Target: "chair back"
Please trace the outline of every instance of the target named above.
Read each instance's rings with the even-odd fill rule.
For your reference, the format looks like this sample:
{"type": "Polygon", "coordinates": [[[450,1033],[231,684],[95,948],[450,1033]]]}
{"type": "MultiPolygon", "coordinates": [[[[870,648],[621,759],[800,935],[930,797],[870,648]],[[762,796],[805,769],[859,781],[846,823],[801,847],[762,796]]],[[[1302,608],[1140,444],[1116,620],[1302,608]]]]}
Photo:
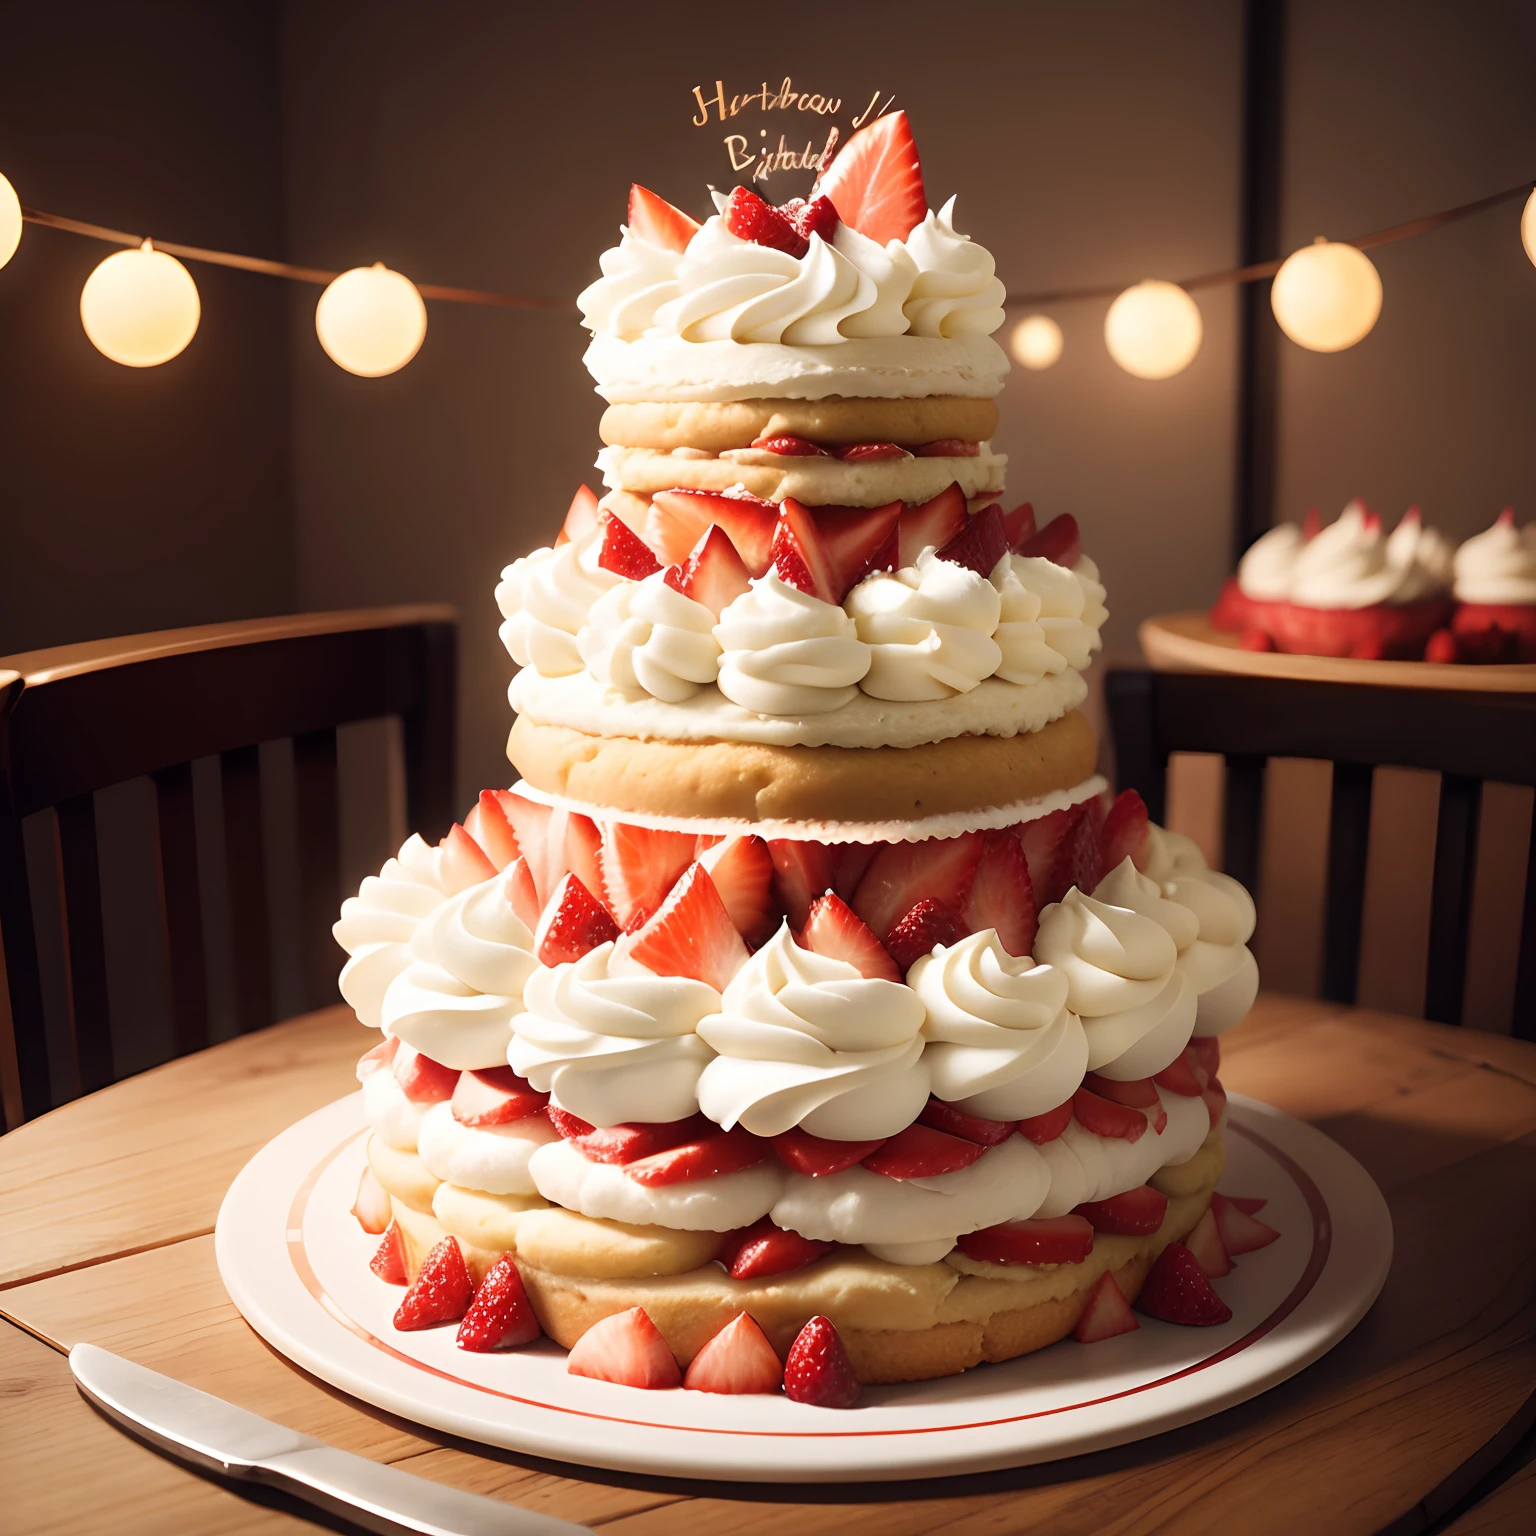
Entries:
{"type": "Polygon", "coordinates": [[[169,960],[172,1054],[184,1054],[209,1044],[208,982],[192,763],[216,757],[221,782],[236,1025],[243,1032],[273,1022],[272,958],[259,745],[292,738],[304,1006],[335,1002],[338,956],[329,931],[339,904],[340,821],[336,727],[393,715],[402,722],[408,820],[426,836],[441,836],[452,822],[455,762],[456,624],[452,608],[420,605],[244,621],[95,642],[0,659],[0,1096],[7,1129],[54,1106],[67,1092],[50,1071],[38,937],[23,834],[23,820],[43,812],[51,818],[63,947],[68,1043],[78,1092],[90,1092],[117,1079],[110,1021],[95,794],[144,775],[154,784],[159,921],[169,960]]]}
{"type": "MultiPolygon", "coordinates": [[[[1380,766],[1425,769],[1441,775],[1431,895],[1424,1017],[1453,1025],[1461,1020],[1483,783],[1536,786],[1536,695],[1400,688],[1364,684],[1190,672],[1114,670],[1104,680],[1120,785],[1140,791],[1154,820],[1164,818],[1168,757],[1175,752],[1219,754],[1225,761],[1224,862],[1227,871],[1257,892],[1267,761],[1273,757],[1320,759],[1333,763],[1326,867],[1322,993],[1329,1001],[1356,1002],[1374,772],[1380,766]]],[[[1533,822],[1533,848],[1527,866],[1514,1005],[1514,1033],[1536,1039],[1536,827],[1533,822]]]]}

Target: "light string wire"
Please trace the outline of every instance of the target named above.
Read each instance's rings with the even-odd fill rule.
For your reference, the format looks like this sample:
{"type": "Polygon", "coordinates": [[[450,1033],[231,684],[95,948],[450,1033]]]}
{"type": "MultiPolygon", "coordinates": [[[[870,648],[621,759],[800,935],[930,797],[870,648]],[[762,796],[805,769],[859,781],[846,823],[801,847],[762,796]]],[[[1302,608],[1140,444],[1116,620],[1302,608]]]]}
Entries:
{"type": "MultiPolygon", "coordinates": [[[[179,258],[324,286],[342,274],[338,272],[155,239],[65,217],[23,205],[22,216],[27,222],[134,249],[150,238],[154,248],[179,258]]],[[[1446,226],[1529,194],[1536,188],[1536,179],[1530,179],[1486,197],[1343,242],[1363,251],[1399,241],[1446,226]]],[[[525,310],[576,311],[575,300],[531,296],[415,282],[416,289],[424,299],[525,310]]],[[[1038,306],[1117,297],[1128,285],[1124,283],[1006,295],[1004,302],[1007,307],[1038,306]]],[[[1284,263],[1281,259],[1200,275],[1177,282],[1178,287],[1191,290],[1258,281],[1273,277],[1284,263]]]]}

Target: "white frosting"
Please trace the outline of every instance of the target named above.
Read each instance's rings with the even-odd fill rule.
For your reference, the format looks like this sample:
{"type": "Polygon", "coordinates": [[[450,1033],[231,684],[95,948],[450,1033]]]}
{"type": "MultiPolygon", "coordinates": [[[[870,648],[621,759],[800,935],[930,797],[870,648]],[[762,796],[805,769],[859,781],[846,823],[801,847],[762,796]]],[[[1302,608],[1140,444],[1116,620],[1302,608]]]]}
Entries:
{"type": "Polygon", "coordinates": [[[836,249],[874,282],[877,295],[872,303],[843,317],[837,327],[844,338],[900,337],[911,329],[904,307],[919,273],[905,242],[891,241],[885,248],[839,221],[832,242],[836,249]]]}
{"type": "Polygon", "coordinates": [[[606,250],[599,259],[602,276],[579,294],[576,300],[588,329],[620,337],[638,337],[655,325],[657,309],[678,296],[676,273],[681,254],[648,241],[623,227],[619,246],[606,250]]]}
{"type": "Polygon", "coordinates": [[[433,1105],[422,1121],[418,1144],[420,1159],[433,1175],[444,1182],[475,1191],[505,1195],[529,1195],[537,1192],[530,1164],[538,1149],[559,1139],[546,1115],[538,1113],[498,1125],[469,1128],[454,1118],[448,1101],[433,1105]]]}
{"type": "Polygon", "coordinates": [[[906,977],[926,1009],[924,1060],[929,1069],[933,1093],[969,1113],[992,1119],[1013,1120],[1041,1114],[1065,1102],[1080,1085],[1088,1063],[1088,1041],[1081,1022],[1067,1007],[1068,982],[1062,971],[1004,951],[993,929],[985,929],[917,960],[906,977]]]}
{"type": "Polygon", "coordinates": [[[1028,683],[1066,668],[1084,671],[1101,645],[1100,629],[1109,616],[1103,605],[1104,588],[1097,578],[1097,569],[1085,556],[1074,570],[1040,557],[1005,555],[991,573],[991,583],[1000,595],[1000,622],[995,635],[1004,655],[997,675],[1015,683],[1028,683]]]}
{"type": "Polygon", "coordinates": [[[583,662],[576,638],[583,628],[598,597],[622,578],[596,564],[601,547],[599,531],[594,528],[581,538],[550,548],[540,548],[504,569],[495,597],[505,621],[499,630],[503,644],[520,667],[532,667],[546,676],[561,676],[582,671],[583,662]]]}
{"type": "Polygon", "coordinates": [[[409,1099],[391,1069],[374,1071],[363,1081],[362,1088],[365,1115],[371,1128],[386,1145],[404,1152],[416,1152],[422,1122],[431,1104],[409,1099]]]}
{"type": "Polygon", "coordinates": [[[1270,528],[1253,543],[1240,559],[1237,570],[1238,587],[1245,596],[1257,601],[1284,601],[1290,597],[1296,574],[1297,563],[1305,544],[1303,533],[1295,524],[1283,523],[1270,528]]]}
{"type": "Polygon", "coordinates": [[[1405,518],[1389,540],[1378,518],[1370,517],[1359,502],[1351,502],[1336,521],[1320,531],[1297,555],[1290,599],[1299,605],[1321,609],[1354,610],[1382,604],[1401,604],[1437,595],[1450,585],[1443,538],[1418,526],[1418,518],[1405,518]]]}
{"type": "Polygon", "coordinates": [[[870,657],[868,670],[858,686],[871,696],[900,701],[937,700],[968,692],[997,670],[1003,654],[992,636],[998,625],[1001,601],[993,584],[971,569],[940,558],[930,549],[920,553],[916,566],[866,577],[848,595],[843,606],[853,619],[859,639],[867,643],[870,657]]]}
{"type": "Polygon", "coordinates": [[[1464,542],[1454,555],[1455,597],[1462,602],[1483,604],[1536,605],[1536,522],[1517,530],[1512,515],[1503,515],[1488,529],[1464,542]]]}
{"type": "Polygon", "coordinates": [[[719,1014],[701,1021],[697,1032],[719,1053],[699,1079],[698,1100],[705,1115],[727,1127],[738,1123],[757,1135],[774,1136],[798,1125],[815,1135],[848,1141],[888,1136],[914,1122],[930,1094],[929,1072],[922,1059],[924,1008],[916,993],[899,983],[863,977],[850,963],[799,948],[784,922],[774,937],[751,957],[726,988],[719,1014]]]}
{"type": "Polygon", "coordinates": [[[599,1127],[636,1121],[670,1122],[696,1113],[698,1077],[713,1053],[695,1031],[700,1020],[720,1008],[720,996],[711,985],[687,978],[657,976],[636,966],[615,965],[615,946],[608,942],[574,962],[538,970],[526,987],[527,1012],[520,1016],[506,1058],[537,1090],[550,1092],[556,1105],[599,1127]]]}
{"type": "Polygon", "coordinates": [[[750,590],[727,606],[713,632],[721,647],[718,684],[721,695],[744,709],[762,715],[795,716],[822,714],[837,710],[856,696],[858,684],[870,667],[870,649],[858,638],[853,620],[840,608],[800,591],[772,572],[751,581],[750,590]]]}
{"type": "Polygon", "coordinates": [[[667,584],[660,570],[640,582],[622,581],[597,599],[577,640],[578,650],[593,678],[629,696],[646,695],[677,704],[693,696],[700,687],[714,682],[718,674],[720,646],[713,633],[716,617],[709,609],[667,584]]]}
{"type": "Polygon", "coordinates": [[[905,244],[919,271],[904,310],[914,336],[954,338],[990,334],[1003,325],[1005,288],[995,274],[995,263],[990,251],[955,231],[953,224],[955,200],[952,196],[939,213],[929,210],[923,222],[908,234],[905,244]]]}

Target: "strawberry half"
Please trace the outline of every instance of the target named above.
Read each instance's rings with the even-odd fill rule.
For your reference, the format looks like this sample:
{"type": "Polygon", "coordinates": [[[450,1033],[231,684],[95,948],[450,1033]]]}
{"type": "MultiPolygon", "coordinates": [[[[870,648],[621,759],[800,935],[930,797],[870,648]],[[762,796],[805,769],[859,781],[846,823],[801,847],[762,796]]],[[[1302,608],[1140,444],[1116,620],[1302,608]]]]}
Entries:
{"type": "Polygon", "coordinates": [[[596,899],[576,874],[570,873],[563,878],[542,918],[534,935],[535,953],[541,964],[551,966],[575,961],[593,949],[618,937],[619,930],[611,915],[596,899]]]}
{"type": "Polygon", "coordinates": [[[370,1167],[365,1166],[360,1176],[358,1188],[351,1212],[364,1232],[374,1236],[384,1233],[391,1224],[392,1208],[390,1197],[379,1182],[370,1167]]]}
{"type": "Polygon", "coordinates": [[[601,532],[597,563],[602,569],[638,582],[661,568],[653,552],[625,523],[611,513],[604,513],[599,524],[601,532]]]}
{"type": "Polygon", "coordinates": [[[474,1287],[457,1240],[450,1236],[441,1240],[428,1254],[394,1316],[394,1328],[403,1331],[414,1331],[458,1321],[464,1317],[474,1294],[474,1287]]]}
{"type": "Polygon", "coordinates": [[[802,928],[807,921],[813,901],[834,885],[835,865],[833,852],[824,844],[809,840],[771,839],[768,846],[775,873],[775,890],[778,901],[794,929],[802,928]]]}
{"type": "Polygon", "coordinates": [[[887,936],[886,945],[896,964],[904,973],[921,958],[932,953],[936,947],[952,945],[967,933],[965,921],[957,911],[946,903],[926,897],[914,905],[896,924],[887,936]]]}
{"type": "Polygon", "coordinates": [[[1096,1073],[1087,1073],[1081,1086],[1100,1097],[1124,1106],[1152,1111],[1151,1125],[1155,1133],[1160,1134],[1165,1130],[1168,1117],[1152,1079],[1122,1081],[1106,1078],[1096,1073]]]}
{"type": "Polygon", "coordinates": [[[1207,1209],[1190,1233],[1183,1241],[1206,1276],[1211,1279],[1221,1278],[1232,1272],[1234,1264],[1222,1240],[1214,1213],[1211,1209],[1207,1209]]]}
{"type": "Polygon", "coordinates": [[[732,1280],[758,1279],[799,1270],[818,1260],[838,1245],[831,1242],[810,1240],[797,1233],[779,1227],[767,1215],[755,1224],[731,1235],[718,1257],[732,1280]]]}
{"type": "Polygon", "coordinates": [[[691,1362],[682,1382],[685,1389],[724,1394],[777,1393],[782,1382],[783,1370],[775,1351],[755,1321],[743,1311],[706,1343],[691,1362]]]}
{"type": "Polygon", "coordinates": [[[734,925],[750,948],[757,948],[776,932],[780,919],[779,907],[774,895],[774,866],[767,843],[755,833],[728,837],[703,852],[698,859],[708,872],[734,925]]]}
{"type": "Polygon", "coordinates": [[[1239,1202],[1236,1198],[1229,1198],[1218,1193],[1213,1195],[1211,1208],[1225,1251],[1234,1257],[1260,1249],[1277,1240],[1280,1234],[1267,1224],[1256,1219],[1252,1211],[1243,1207],[1254,1205],[1252,1201],[1239,1202]]]}
{"type": "Polygon", "coordinates": [[[1158,1255],[1136,1301],[1137,1309],[1155,1318],[1182,1325],[1209,1326],[1225,1323],[1233,1317],[1231,1309],[1214,1290],[1193,1254],[1182,1243],[1171,1243],[1158,1255]]]}
{"type": "Polygon", "coordinates": [[[1140,1325],[1112,1272],[1106,1271],[1095,1283],[1089,1293],[1086,1305],[1073,1331],[1074,1338],[1083,1343],[1096,1342],[1138,1329],[1140,1325]]]}
{"type": "Polygon", "coordinates": [[[829,891],[812,902],[806,922],[796,936],[802,947],[823,955],[843,960],[852,965],[866,978],[901,982],[903,974],[884,947],[865,923],[859,919],[841,898],[829,891]]]}
{"type": "Polygon", "coordinates": [[[627,223],[631,233],[651,244],[682,253],[700,227],[699,223],[668,202],[639,184],[632,184],[628,198],[627,223]]]}
{"type": "Polygon", "coordinates": [[[1033,504],[1025,502],[1009,512],[1003,514],[1004,531],[1007,537],[1009,549],[1016,552],[1029,539],[1033,537],[1036,530],[1033,504]]]}
{"type": "Polygon", "coordinates": [[[748,952],[706,868],[695,862],[669,893],[656,914],[627,940],[631,956],[659,975],[689,977],[705,982],[722,992],[748,958],[748,952]]]}
{"type": "Polygon", "coordinates": [[[597,494],[588,486],[582,483],[574,496],[555,542],[556,546],[581,538],[597,526],[599,515],[597,494]]]}
{"type": "Polygon", "coordinates": [[[994,503],[969,516],[963,528],[937,552],[938,558],[962,565],[987,578],[1008,550],[1008,541],[1000,506],[994,503]]]}
{"type": "Polygon", "coordinates": [[[833,240],[839,220],[836,208],[828,197],[816,196],[809,200],[793,199],[780,207],[780,211],[808,239],[813,233],[828,241],[833,240]]]}
{"type": "Polygon", "coordinates": [[[512,1255],[504,1252],[491,1266],[462,1320],[456,1338],[457,1347],[473,1352],[489,1352],[522,1346],[541,1336],[541,1330],[512,1255]]]}
{"type": "Polygon", "coordinates": [[[840,592],[839,601],[855,586],[873,572],[896,569],[899,558],[899,523],[903,503],[896,501],[877,508],[818,507],[811,513],[821,537],[840,592]]]}
{"type": "Polygon", "coordinates": [[[842,221],[882,246],[891,240],[904,240],[926,215],[927,201],[917,149],[905,112],[899,111],[875,119],[849,139],[812,190],[831,201],[842,221]]]}
{"type": "Polygon", "coordinates": [[[721,213],[726,229],[737,238],[780,251],[797,258],[804,256],[809,248],[809,240],[781,210],[769,204],[747,187],[737,186],[730,194],[721,213]]]}
{"type": "Polygon", "coordinates": [[[829,457],[834,456],[828,450],[803,437],[790,434],[781,434],[773,436],[759,437],[750,444],[751,448],[789,457],[829,457]]]}
{"type": "Polygon", "coordinates": [[[1059,901],[1075,885],[1086,894],[1096,888],[1099,877],[1100,854],[1096,819],[1089,805],[1081,805],[1054,812],[1023,824],[1019,834],[1029,868],[1032,884],[1040,909],[1059,901]]]}
{"type": "Polygon", "coordinates": [[[903,509],[899,521],[899,562],[901,567],[913,566],[924,547],[937,549],[947,544],[963,529],[968,507],[964,495],[957,483],[951,485],[927,502],[903,509]]]}
{"type": "Polygon", "coordinates": [[[752,1135],[738,1126],[727,1132],[716,1127],[708,1134],[661,1152],[624,1164],[625,1176],[646,1187],[661,1187],[728,1175],[761,1164],[771,1155],[771,1146],[766,1140],[752,1135]]]}
{"type": "Polygon", "coordinates": [[[1129,856],[1139,868],[1144,855],[1148,837],[1149,822],[1147,809],[1140,795],[1132,788],[1117,795],[1104,819],[1100,833],[1102,866],[1105,874],[1116,868],[1129,856]]]}
{"type": "Polygon", "coordinates": [[[957,837],[882,845],[860,880],[850,904],[881,940],[886,941],[895,925],[926,897],[943,904],[958,914],[964,910],[985,845],[979,833],[966,833],[957,837]]]}
{"type": "Polygon", "coordinates": [[[920,1123],[968,1140],[984,1147],[1000,1144],[1014,1134],[1017,1128],[1016,1123],[992,1120],[967,1113],[937,1098],[931,1097],[919,1117],[920,1123]]]}
{"type": "Polygon", "coordinates": [[[681,1384],[681,1373],[672,1352],[644,1309],[638,1306],[603,1319],[587,1330],[569,1351],[567,1373],[652,1391],[677,1387],[681,1384]]]}
{"type": "Polygon", "coordinates": [[[458,1070],[450,1068],[418,1052],[410,1051],[397,1054],[394,1066],[394,1074],[408,1100],[418,1103],[434,1103],[450,1099],[456,1087],[459,1076],[458,1070]]]}
{"type": "Polygon", "coordinates": [[[786,498],[781,506],[770,549],[772,569],[784,582],[835,606],[840,603],[843,593],[839,586],[840,578],[819,528],[810,511],[792,498],[786,498]]]}
{"type": "MultiPolygon", "coordinates": [[[[1230,1196],[1223,1195],[1218,1198],[1248,1215],[1252,1215],[1263,1209],[1268,1203],[1267,1198],[1261,1197],[1230,1196]]],[[[1213,1200],[1219,1197],[1213,1196],[1213,1200]]]]}
{"type": "Polygon", "coordinates": [[[664,581],[676,590],[707,608],[718,622],[727,606],[750,589],[749,572],[732,542],[721,528],[712,524],[683,565],[668,567],[664,581]]]}
{"type": "Polygon", "coordinates": [[[503,870],[518,857],[520,851],[516,834],[502,807],[501,798],[507,791],[483,790],[464,821],[465,830],[481,848],[498,871],[503,870]]]}
{"type": "Polygon", "coordinates": [[[772,1139],[774,1154],[792,1171],[811,1177],[825,1176],[841,1172],[855,1165],[882,1145],[883,1139],[856,1141],[839,1141],[815,1136],[796,1126],[772,1139]]]}
{"type": "Polygon", "coordinates": [[[403,1241],[397,1223],[391,1222],[384,1234],[382,1242],[370,1261],[370,1268],[375,1275],[389,1284],[406,1285],[409,1281],[405,1262],[403,1241]]]}
{"type": "Polygon", "coordinates": [[[993,928],[1003,948],[1012,956],[1029,956],[1037,934],[1037,905],[1028,865],[1019,836],[1011,828],[982,834],[985,846],[962,914],[968,933],[993,928]]]}
{"type": "Polygon", "coordinates": [[[1083,549],[1080,531],[1074,518],[1069,514],[1061,514],[1021,544],[1017,552],[1023,556],[1043,558],[1070,568],[1082,557],[1083,549]]]}
{"type": "Polygon", "coordinates": [[[1048,1264],[1077,1263],[1087,1258],[1093,1247],[1094,1231],[1089,1222],[1080,1216],[1066,1216],[1025,1220],[1004,1223],[958,1237],[958,1245],[966,1255],[979,1261],[1003,1264],[1048,1264]]]}
{"type": "Polygon", "coordinates": [[[559,878],[550,878],[551,863],[559,865],[558,852],[553,862],[547,855],[552,815],[551,807],[534,800],[515,788],[508,791],[495,791],[498,807],[508,822],[518,843],[519,855],[524,861],[533,880],[540,909],[559,878]]]}
{"type": "Polygon", "coordinates": [[[837,450],[835,455],[845,462],[870,462],[913,458],[915,456],[912,451],[891,442],[875,442],[848,445],[837,450]]]}
{"type": "Polygon", "coordinates": [[[861,1388],[836,1328],[826,1317],[818,1315],[805,1324],[791,1347],[784,1367],[783,1380],[785,1395],[793,1401],[831,1408],[850,1408],[859,1400],[861,1388]]]}
{"type": "Polygon", "coordinates": [[[1120,1235],[1150,1235],[1159,1229],[1166,1214],[1168,1200],[1166,1195],[1147,1184],[1102,1200],[1082,1203],[1073,1212],[1086,1218],[1097,1232],[1120,1235]]]}
{"type": "Polygon", "coordinates": [[[626,928],[637,914],[651,915],[658,909],[680,877],[693,861],[695,840],[690,834],[649,829],[611,820],[603,825],[600,859],[603,882],[616,922],[626,928]]]}
{"type": "Polygon", "coordinates": [[[443,853],[443,871],[446,882],[452,891],[460,891],[493,877],[497,870],[480,846],[460,824],[455,823],[438,845],[443,853]]]}
{"type": "Polygon", "coordinates": [[[471,1128],[510,1123],[537,1113],[547,1105],[550,1094],[537,1091],[508,1066],[462,1071],[450,1101],[453,1119],[471,1128]]]}
{"type": "Polygon", "coordinates": [[[986,1148],[973,1142],[921,1123],[914,1123],[887,1140],[881,1147],[863,1160],[862,1166],[874,1173],[893,1179],[931,1178],[963,1169],[975,1162],[984,1154],[986,1148]]]}
{"type": "Polygon", "coordinates": [[[1087,1132],[1107,1138],[1124,1139],[1133,1144],[1149,1129],[1146,1116],[1141,1110],[1125,1106],[1104,1098],[1084,1088],[1080,1088],[1074,1093],[1072,1101],[1074,1116],[1087,1132]]]}
{"type": "Polygon", "coordinates": [[[877,843],[849,843],[830,846],[833,872],[832,889],[845,900],[849,900],[878,852],[881,845],[877,843]]]}
{"type": "Polygon", "coordinates": [[[1017,1122],[1017,1129],[1026,1139],[1037,1145],[1042,1145],[1060,1138],[1073,1118],[1074,1102],[1070,1099],[1053,1109],[1032,1117],[1028,1117],[1017,1122]]]}
{"type": "Polygon", "coordinates": [[[722,529],[752,576],[763,576],[771,562],[770,548],[779,513],[778,505],[740,491],[720,492],[673,489],[654,493],[646,522],[646,539],[668,563],[683,564],[713,525],[722,529]]]}

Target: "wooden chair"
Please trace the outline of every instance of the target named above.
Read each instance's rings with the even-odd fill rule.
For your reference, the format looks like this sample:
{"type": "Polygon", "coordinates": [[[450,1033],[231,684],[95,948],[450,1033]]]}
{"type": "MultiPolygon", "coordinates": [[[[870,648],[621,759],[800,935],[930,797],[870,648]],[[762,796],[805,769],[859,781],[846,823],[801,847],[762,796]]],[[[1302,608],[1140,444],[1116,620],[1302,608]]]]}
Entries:
{"type": "MultiPolygon", "coordinates": [[[[1270,757],[1315,758],[1333,763],[1326,883],[1322,993],[1329,1000],[1353,1004],[1356,998],[1374,768],[1381,766],[1427,769],[1441,774],[1424,1005],[1425,1018],[1460,1023],[1483,782],[1536,786],[1536,695],[1458,692],[1189,672],[1114,670],[1104,680],[1121,786],[1139,790],[1154,821],[1163,819],[1168,756],[1174,752],[1214,753],[1225,757],[1224,860],[1227,871],[1257,892],[1266,762],[1270,757]]],[[[1514,1009],[1514,1031],[1523,1038],[1536,1038],[1536,836],[1527,868],[1514,1009]]]]}
{"type": "Polygon", "coordinates": [[[340,956],[329,933],[340,899],[336,726],[393,715],[402,721],[409,823],[428,837],[443,835],[454,818],[456,615],[445,606],[409,606],[253,620],[88,643],[0,659],[0,1088],[7,1129],[52,1107],[62,1095],[50,1076],[40,963],[23,839],[22,819],[46,811],[54,820],[70,1043],[82,1093],[115,1081],[94,794],[147,774],[155,789],[160,920],[168,947],[174,1055],[209,1044],[209,1006],[191,764],[217,755],[222,784],[237,1027],[244,1032],[273,1022],[273,993],[258,745],[292,738],[306,1007],[335,1001],[340,956]]]}

